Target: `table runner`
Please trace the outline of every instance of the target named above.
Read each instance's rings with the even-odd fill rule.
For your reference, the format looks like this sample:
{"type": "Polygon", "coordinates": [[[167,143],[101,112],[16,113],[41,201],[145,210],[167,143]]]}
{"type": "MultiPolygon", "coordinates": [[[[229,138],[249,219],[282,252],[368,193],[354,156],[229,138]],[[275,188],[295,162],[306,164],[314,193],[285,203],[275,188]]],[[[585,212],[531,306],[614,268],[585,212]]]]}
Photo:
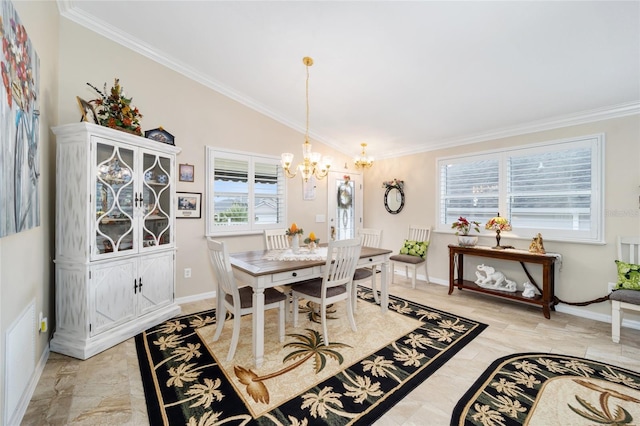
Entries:
{"type": "Polygon", "coordinates": [[[269,250],[263,258],[266,260],[293,261],[322,261],[326,260],[328,248],[326,247],[317,247],[313,253],[307,247],[301,247],[298,253],[294,253],[292,249],[285,249],[269,250]]]}

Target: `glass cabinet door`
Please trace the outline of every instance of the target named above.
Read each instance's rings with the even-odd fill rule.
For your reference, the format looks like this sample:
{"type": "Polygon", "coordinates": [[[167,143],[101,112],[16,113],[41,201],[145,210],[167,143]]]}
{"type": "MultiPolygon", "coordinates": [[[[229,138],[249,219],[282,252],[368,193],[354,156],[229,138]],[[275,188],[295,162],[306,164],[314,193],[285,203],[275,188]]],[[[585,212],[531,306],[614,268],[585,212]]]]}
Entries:
{"type": "Polygon", "coordinates": [[[172,235],[171,223],[170,219],[172,206],[171,191],[171,159],[155,152],[143,152],[142,157],[144,181],[142,191],[143,212],[142,229],[142,248],[159,246],[171,243],[172,235]]]}
{"type": "Polygon", "coordinates": [[[95,182],[96,188],[94,208],[96,220],[95,228],[94,254],[100,254],[125,252],[134,250],[134,175],[133,171],[134,159],[134,151],[117,145],[97,143],[96,147],[95,182]]]}

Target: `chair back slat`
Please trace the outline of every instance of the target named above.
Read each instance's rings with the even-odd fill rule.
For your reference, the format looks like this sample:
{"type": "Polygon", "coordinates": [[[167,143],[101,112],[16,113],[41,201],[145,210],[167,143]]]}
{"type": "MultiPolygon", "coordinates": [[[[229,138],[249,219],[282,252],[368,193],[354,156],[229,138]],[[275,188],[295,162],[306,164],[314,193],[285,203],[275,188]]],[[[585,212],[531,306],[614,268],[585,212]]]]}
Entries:
{"type": "Polygon", "coordinates": [[[361,239],[361,245],[367,247],[379,248],[380,246],[381,238],[382,234],[382,230],[376,229],[367,228],[363,228],[358,230],[358,234],[361,239]]]}
{"type": "Polygon", "coordinates": [[[431,227],[425,227],[410,225],[408,235],[408,240],[417,241],[426,241],[426,242],[430,241],[431,227]]]}
{"type": "Polygon", "coordinates": [[[209,256],[219,288],[222,288],[225,294],[232,295],[234,304],[234,306],[240,306],[235,304],[240,304],[238,288],[233,273],[229,258],[228,252],[224,242],[217,241],[208,236],[207,241],[209,256]]]}
{"type": "Polygon", "coordinates": [[[640,236],[618,236],[617,241],[617,250],[618,252],[617,259],[627,263],[640,264],[640,236]]]}
{"type": "Polygon", "coordinates": [[[358,238],[353,239],[333,241],[329,242],[327,257],[327,262],[325,266],[325,275],[323,281],[323,286],[328,287],[332,287],[345,284],[352,281],[360,255],[361,247],[361,240],[358,238]]]}
{"type": "Polygon", "coordinates": [[[286,234],[286,229],[269,229],[264,231],[265,246],[267,250],[280,249],[286,249],[290,247],[288,238],[286,234]]]}

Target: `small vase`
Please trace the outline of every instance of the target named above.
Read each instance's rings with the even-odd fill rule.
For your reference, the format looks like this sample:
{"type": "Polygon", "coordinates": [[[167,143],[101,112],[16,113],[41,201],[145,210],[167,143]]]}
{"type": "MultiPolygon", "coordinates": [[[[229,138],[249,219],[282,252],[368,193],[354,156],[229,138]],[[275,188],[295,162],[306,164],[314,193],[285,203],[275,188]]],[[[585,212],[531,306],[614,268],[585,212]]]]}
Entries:
{"type": "Polygon", "coordinates": [[[297,254],[298,253],[299,253],[300,246],[299,245],[299,235],[295,234],[297,235],[293,235],[291,241],[291,246],[293,253],[297,254]]]}
{"type": "Polygon", "coordinates": [[[313,241],[311,241],[308,245],[309,252],[311,253],[315,253],[316,249],[316,243],[313,241]]]}
{"type": "Polygon", "coordinates": [[[460,246],[467,247],[472,247],[476,245],[478,241],[478,236],[460,235],[458,237],[458,242],[460,246]]]}

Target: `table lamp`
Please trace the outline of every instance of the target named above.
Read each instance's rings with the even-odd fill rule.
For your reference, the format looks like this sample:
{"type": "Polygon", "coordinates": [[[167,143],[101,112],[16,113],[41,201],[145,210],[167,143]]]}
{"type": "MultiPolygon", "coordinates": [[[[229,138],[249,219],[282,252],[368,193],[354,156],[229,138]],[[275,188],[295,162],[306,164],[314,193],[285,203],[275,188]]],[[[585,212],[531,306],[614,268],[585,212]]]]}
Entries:
{"type": "Polygon", "coordinates": [[[485,229],[490,230],[496,230],[496,237],[497,245],[491,248],[496,249],[502,249],[506,248],[500,245],[500,235],[501,231],[511,231],[512,229],[511,225],[508,219],[500,216],[499,212],[496,217],[491,218],[485,225],[485,229]]]}

